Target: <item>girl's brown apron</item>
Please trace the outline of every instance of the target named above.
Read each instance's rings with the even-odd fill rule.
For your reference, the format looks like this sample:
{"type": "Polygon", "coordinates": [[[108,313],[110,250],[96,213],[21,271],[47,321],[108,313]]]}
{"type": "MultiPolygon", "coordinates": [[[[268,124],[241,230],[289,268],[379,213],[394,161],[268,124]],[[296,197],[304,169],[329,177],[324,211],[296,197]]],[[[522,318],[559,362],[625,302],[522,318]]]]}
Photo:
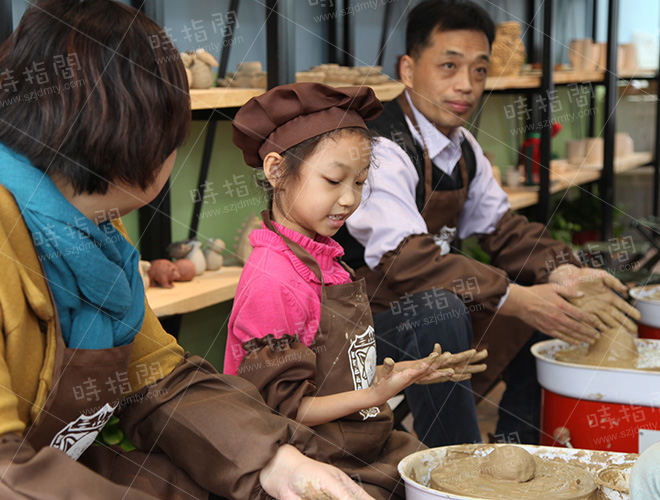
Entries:
{"type": "MultiPolygon", "coordinates": [[[[516,317],[497,315],[473,322],[473,344],[476,348],[489,350],[488,367],[486,371],[472,377],[472,387],[475,393],[485,395],[497,378],[529,339],[534,330],[516,317]]],[[[425,143],[423,143],[425,168],[425,203],[421,213],[430,234],[454,234],[457,227],[459,218],[467,198],[469,183],[466,164],[462,155],[459,162],[463,184],[462,188],[452,191],[434,191],[432,184],[433,165],[425,143]]],[[[404,113],[424,140],[413,113],[406,97],[403,93],[398,99],[404,113]]]]}
{"type": "MultiPolygon", "coordinates": [[[[312,349],[317,354],[316,375],[317,397],[366,388],[372,383],[376,368],[376,345],[371,312],[364,278],[341,285],[325,286],[318,262],[301,246],[277,231],[271,221],[269,212],[265,210],[262,214],[266,227],[280,236],[291,250],[318,278],[322,287],[320,325],[312,349]]],[[[403,497],[403,489],[396,467],[399,461],[409,454],[425,447],[410,434],[392,430],[392,413],[387,403],[377,407],[367,408],[332,422],[313,427],[319,438],[319,452],[313,458],[339,467],[359,482],[372,495],[389,499],[393,491],[403,497]]],[[[344,266],[354,277],[352,269],[344,266]]]]}

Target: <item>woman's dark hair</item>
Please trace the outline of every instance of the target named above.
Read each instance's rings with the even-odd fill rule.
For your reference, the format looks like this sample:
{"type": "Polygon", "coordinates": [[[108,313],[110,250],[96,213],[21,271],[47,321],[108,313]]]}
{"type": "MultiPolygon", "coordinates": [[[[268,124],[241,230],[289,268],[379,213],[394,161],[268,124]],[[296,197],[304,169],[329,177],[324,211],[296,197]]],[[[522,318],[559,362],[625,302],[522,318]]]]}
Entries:
{"type": "Polygon", "coordinates": [[[483,8],[468,0],[424,0],[412,9],[408,16],[406,30],[406,53],[415,59],[430,43],[430,38],[434,31],[442,32],[460,30],[468,30],[484,32],[491,48],[495,35],[495,26],[491,18],[483,8]]]}
{"type": "MultiPolygon", "coordinates": [[[[290,148],[282,153],[283,161],[278,180],[281,187],[289,186],[295,183],[300,177],[300,168],[303,162],[309,155],[313,154],[321,142],[325,140],[335,140],[343,134],[348,133],[356,134],[367,140],[372,150],[378,135],[370,130],[359,127],[348,127],[334,130],[308,139],[290,148]]],[[[258,178],[256,182],[265,189],[269,200],[269,208],[272,209],[273,201],[282,209],[279,199],[272,186],[266,178],[258,178]]],[[[370,152],[370,163],[372,163],[372,157],[370,152]]]]}
{"type": "Polygon", "coordinates": [[[118,181],[144,188],[153,182],[165,159],[182,144],[187,134],[191,115],[187,80],[185,70],[175,47],[164,31],[153,21],[133,8],[111,0],[49,0],[39,2],[29,8],[10,37],[0,48],[0,89],[5,90],[0,108],[0,142],[26,157],[39,169],[70,181],[76,193],[106,193],[110,183],[118,181]]]}

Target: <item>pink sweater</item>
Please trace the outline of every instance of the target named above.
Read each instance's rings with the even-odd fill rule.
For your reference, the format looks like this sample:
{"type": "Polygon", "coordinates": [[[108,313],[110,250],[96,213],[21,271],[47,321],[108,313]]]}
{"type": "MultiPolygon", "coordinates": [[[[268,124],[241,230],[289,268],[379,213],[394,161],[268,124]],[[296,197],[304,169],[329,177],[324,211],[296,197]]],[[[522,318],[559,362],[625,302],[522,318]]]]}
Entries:
{"type": "MultiPolygon", "coordinates": [[[[298,259],[277,234],[264,227],[249,234],[253,249],[241,275],[228,327],[228,334],[223,373],[235,375],[245,354],[242,344],[255,338],[262,338],[269,334],[280,339],[284,334],[297,335],[307,347],[312,344],[319,325],[321,310],[320,304],[321,290],[320,280],[298,259]]],[[[326,285],[350,283],[350,274],[335,260],[344,254],[342,247],[331,238],[319,236],[314,240],[274,222],[275,227],[283,234],[306,249],[318,262],[326,285]]]]}

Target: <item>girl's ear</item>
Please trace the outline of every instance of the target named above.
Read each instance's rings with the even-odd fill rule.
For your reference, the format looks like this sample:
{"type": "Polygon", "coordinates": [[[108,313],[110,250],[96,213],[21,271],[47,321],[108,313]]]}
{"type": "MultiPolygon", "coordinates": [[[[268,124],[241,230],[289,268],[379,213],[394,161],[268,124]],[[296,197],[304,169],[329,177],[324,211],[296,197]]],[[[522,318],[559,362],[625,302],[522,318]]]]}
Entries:
{"type": "Polygon", "coordinates": [[[281,177],[283,166],[284,159],[279,153],[271,152],[264,158],[263,163],[264,172],[265,176],[273,188],[277,188],[279,182],[281,177]]]}

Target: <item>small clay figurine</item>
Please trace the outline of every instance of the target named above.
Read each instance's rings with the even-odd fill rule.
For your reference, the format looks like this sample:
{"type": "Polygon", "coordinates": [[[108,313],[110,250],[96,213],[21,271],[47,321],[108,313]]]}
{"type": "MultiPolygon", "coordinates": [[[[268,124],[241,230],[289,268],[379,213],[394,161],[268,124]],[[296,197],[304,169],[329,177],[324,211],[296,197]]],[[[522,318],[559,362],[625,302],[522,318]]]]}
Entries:
{"type": "Polygon", "coordinates": [[[172,282],[180,278],[179,270],[174,263],[166,259],[158,259],[151,262],[151,266],[149,270],[149,277],[152,283],[160,286],[164,288],[173,288],[172,282]]]}
{"type": "Polygon", "coordinates": [[[145,289],[149,288],[151,281],[149,275],[149,271],[151,268],[151,263],[148,261],[139,260],[139,272],[143,281],[144,287],[145,289]]]}
{"type": "Polygon", "coordinates": [[[193,249],[192,245],[189,244],[189,240],[185,240],[183,241],[175,242],[170,244],[167,248],[167,252],[170,258],[175,259],[182,259],[186,257],[193,249]]]}
{"type": "Polygon", "coordinates": [[[222,253],[226,247],[224,241],[220,239],[216,238],[212,238],[207,240],[207,244],[204,253],[206,260],[206,270],[216,270],[220,268],[223,264],[223,258],[222,253]]]}
{"type": "Polygon", "coordinates": [[[190,240],[189,244],[192,248],[190,252],[184,258],[191,260],[195,266],[196,272],[197,275],[201,275],[206,268],[206,261],[202,249],[202,245],[200,241],[194,240],[190,240]]]}
{"type": "Polygon", "coordinates": [[[193,61],[190,70],[192,74],[192,79],[191,88],[198,89],[206,89],[212,87],[214,80],[214,72],[213,68],[220,66],[213,56],[201,48],[190,54],[193,61]]]}
{"type": "Polygon", "coordinates": [[[193,262],[187,259],[179,259],[174,263],[178,270],[180,275],[181,276],[175,280],[180,282],[190,281],[194,278],[196,274],[196,270],[195,266],[193,262]]]}

